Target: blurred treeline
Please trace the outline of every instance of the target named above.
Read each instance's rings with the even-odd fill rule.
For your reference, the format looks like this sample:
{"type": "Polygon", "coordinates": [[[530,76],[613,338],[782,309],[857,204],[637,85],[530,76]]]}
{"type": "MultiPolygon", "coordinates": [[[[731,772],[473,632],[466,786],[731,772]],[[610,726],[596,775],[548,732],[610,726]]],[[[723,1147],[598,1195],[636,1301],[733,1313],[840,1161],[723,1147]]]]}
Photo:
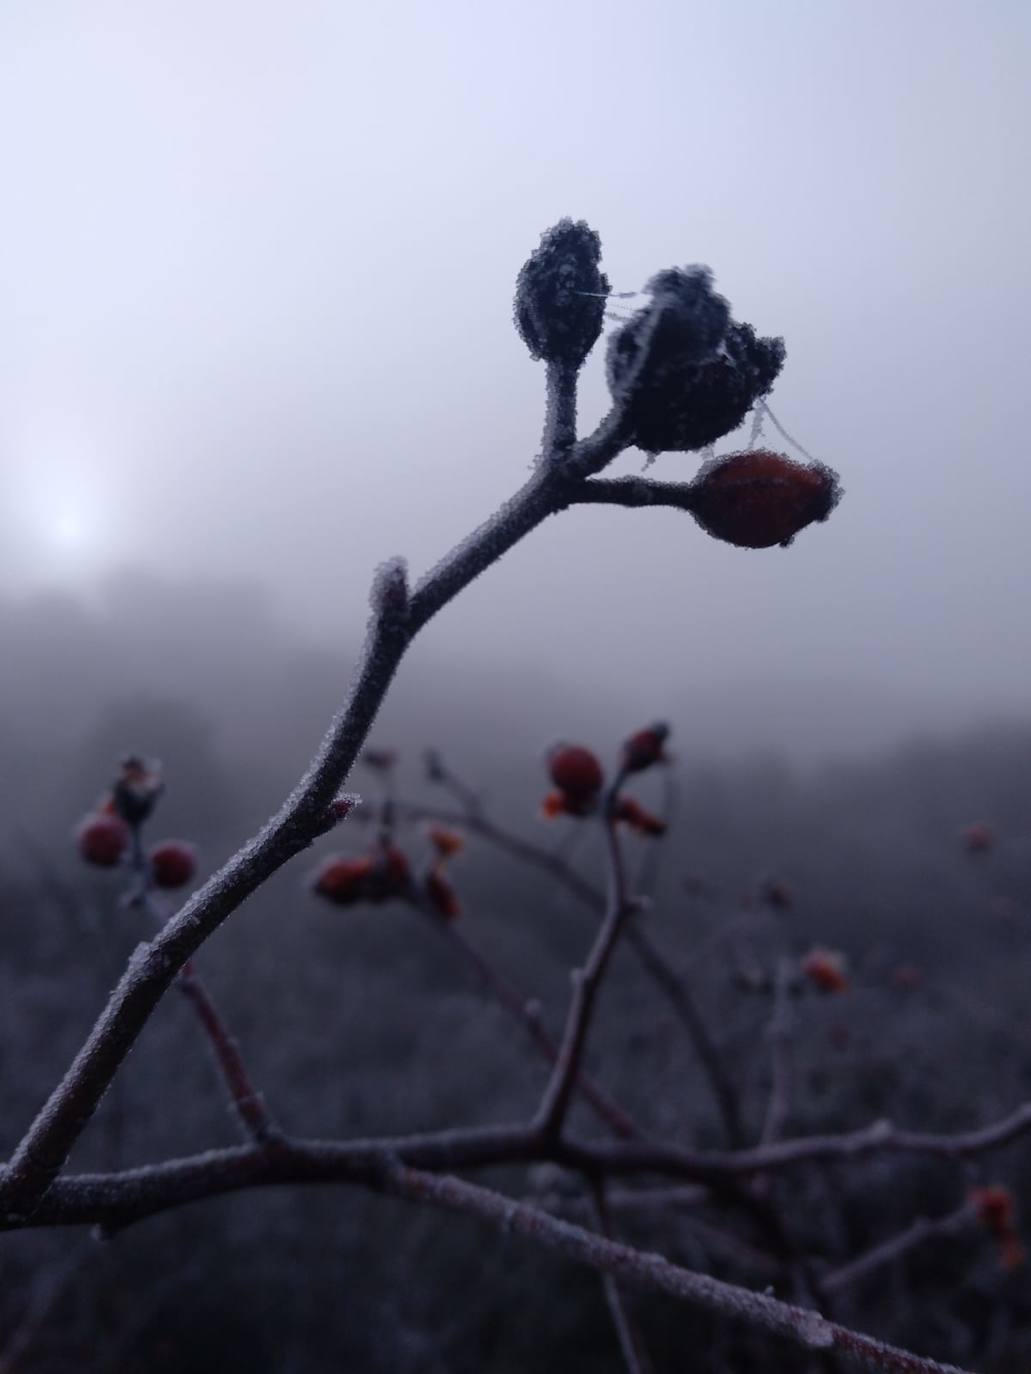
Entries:
{"type": "MultiPolygon", "coordinates": [[[[852,991],[797,1001],[791,1133],[849,1128],[885,1116],[920,1129],[959,1130],[1000,1116],[1031,1094],[1031,1039],[1025,991],[1031,919],[1031,725],[996,725],[799,771],[788,754],[714,756],[708,720],[686,690],[683,715],[673,719],[672,830],[662,849],[650,930],[696,994],[758,1134],[768,1085],[770,992],[749,975],[821,943],[847,952],[852,991]],[[991,823],[999,843],[977,860],[963,850],[959,831],[973,820],[991,823]],[[772,912],[758,894],[770,877],[789,885],[789,909],[772,912]]],[[[81,1041],[138,938],[140,917],[120,907],[118,875],[84,871],[69,838],[128,750],[162,759],[169,788],[150,833],[196,840],[208,872],[261,822],[296,778],[344,691],[354,643],[331,654],[296,645],[251,591],[171,589],[140,574],[100,613],[68,597],[0,607],[4,665],[0,678],[0,1153],[7,1152],[81,1041]]],[[[344,1190],[231,1196],[144,1223],[110,1239],[45,1232],[1,1237],[0,1367],[33,1371],[485,1371],[620,1369],[597,1280],[464,1222],[344,1190]]],[[[531,1113],[545,1070],[429,924],[400,906],[343,911],[321,906],[303,886],[315,854],[276,876],[205,948],[199,962],[275,1112],[298,1135],[351,1136],[510,1120],[531,1113]]],[[[621,737],[654,715],[643,673],[638,700],[621,705],[562,690],[532,666],[521,683],[481,666],[452,669],[415,651],[373,741],[400,750],[399,787],[410,799],[451,806],[422,776],[421,748],[434,745],[513,830],[564,853],[601,880],[590,829],[539,819],[543,747],[561,735],[613,757],[621,737]]],[[[1031,1360],[1031,1306],[1025,1273],[1004,1274],[990,1242],[974,1235],[918,1252],[841,1298],[838,1315],[919,1350],[1003,1374],[1031,1360]]],[[[126,1167],[235,1140],[234,1126],[187,1008],[170,995],[143,1036],[72,1163],[77,1170],[126,1167]]],[[[978,1175],[946,1163],[892,1158],[790,1173],[776,1188],[798,1242],[831,1268],[920,1214],[949,1212],[971,1180],[1004,1181],[1031,1205],[1030,1141],[994,1154],[978,1175]]],[[[571,968],[589,943],[592,917],[547,880],[472,839],[452,869],[468,938],[560,1024],[571,968]]],[[[605,1084],[666,1139],[720,1147],[719,1122],[682,1028],[629,954],[621,953],[608,986],[590,1061],[605,1084]]],[[[802,1368],[801,1357],[674,1306],[651,1300],[639,1308],[659,1370],[765,1371],[802,1368]]],[[[764,1286],[705,1229],[730,1223],[712,1209],[629,1219],[625,1231],[683,1262],[764,1286]]],[[[352,821],[317,847],[358,852],[368,841],[368,827],[352,821]]],[[[635,790],[653,809],[665,805],[663,779],[648,777],[635,790]]],[[[351,782],[376,807],[378,775],[359,769],[351,782]]],[[[400,837],[416,863],[426,854],[417,828],[400,837]]],[[[520,1192],[536,1185],[518,1172],[497,1181],[520,1192]]]]}

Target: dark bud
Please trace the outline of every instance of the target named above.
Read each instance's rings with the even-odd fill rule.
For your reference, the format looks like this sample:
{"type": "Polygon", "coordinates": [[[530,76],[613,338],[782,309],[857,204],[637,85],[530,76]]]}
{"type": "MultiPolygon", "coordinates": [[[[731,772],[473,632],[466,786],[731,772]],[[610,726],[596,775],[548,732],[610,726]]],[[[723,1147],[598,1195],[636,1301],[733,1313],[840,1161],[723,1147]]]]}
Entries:
{"type": "Polygon", "coordinates": [[[429,782],[436,784],[443,784],[447,779],[447,772],[440,753],[431,747],[424,751],[423,759],[426,778],[429,782]]]}
{"type": "Polygon", "coordinates": [[[607,360],[608,381],[615,401],[621,405],[629,425],[632,442],[648,453],[699,450],[738,427],[757,400],[769,392],[786,356],[782,339],[758,338],[751,326],[731,321],[728,301],[713,290],[711,273],[704,267],[663,270],[648,283],[653,303],[637,313],[611,338],[607,360]]]}
{"type": "Polygon", "coordinates": [[[717,458],[704,465],[690,489],[692,496],[691,509],[698,523],[712,536],[740,547],[761,548],[789,544],[797,533],[811,523],[825,521],[841,496],[836,473],[822,464],[805,465],[767,450],[750,450],[717,458]]]}
{"type": "Polygon", "coordinates": [[[533,358],[580,367],[592,349],[602,331],[609,281],[600,268],[601,237],[584,222],[564,219],[543,234],[540,245],[523,266],[518,276],[513,319],[533,358]]]}
{"type": "Polygon", "coordinates": [[[629,773],[642,771],[656,764],[667,762],[664,746],[669,734],[669,726],[663,722],[657,722],[652,725],[631,735],[623,744],[622,755],[623,770],[629,773]]]}
{"type": "Polygon", "coordinates": [[[132,754],[121,761],[119,774],[112,788],[111,797],[112,810],[131,826],[138,826],[149,817],[163,789],[159,763],[132,754]]]}

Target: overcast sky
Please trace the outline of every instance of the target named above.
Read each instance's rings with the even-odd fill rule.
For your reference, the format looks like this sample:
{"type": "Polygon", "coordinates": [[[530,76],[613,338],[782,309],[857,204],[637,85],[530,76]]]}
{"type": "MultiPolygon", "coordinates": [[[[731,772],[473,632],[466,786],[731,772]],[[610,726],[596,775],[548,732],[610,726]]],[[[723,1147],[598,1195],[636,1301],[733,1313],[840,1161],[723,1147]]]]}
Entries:
{"type": "MultiPolygon", "coordinates": [[[[849,681],[986,708],[1026,704],[1031,678],[1031,467],[1028,452],[1030,6],[1023,0],[732,0],[718,5],[682,0],[446,0],[382,5],[303,0],[3,0],[0,16],[0,592],[89,584],[135,562],[179,578],[259,579],[303,632],[333,643],[364,615],[369,572],[382,557],[403,552],[418,574],[523,480],[540,440],[543,377],[511,326],[514,275],[543,230],[562,215],[586,218],[603,235],[605,266],[617,290],[637,289],[659,267],[704,261],[739,317],[787,340],[788,362],[770,402],[787,429],[840,472],[847,495],[828,523],[805,531],[789,550],[743,551],[713,542],[679,513],[585,509],[548,523],[449,609],[430,633],[438,654],[453,649],[539,665],[563,680],[634,694],[662,711],[697,684],[768,678],[849,681]]],[[[582,422],[594,424],[606,402],[600,347],[583,381],[582,422]]],[[[655,475],[691,476],[696,456],[665,455],[655,475]]]]}

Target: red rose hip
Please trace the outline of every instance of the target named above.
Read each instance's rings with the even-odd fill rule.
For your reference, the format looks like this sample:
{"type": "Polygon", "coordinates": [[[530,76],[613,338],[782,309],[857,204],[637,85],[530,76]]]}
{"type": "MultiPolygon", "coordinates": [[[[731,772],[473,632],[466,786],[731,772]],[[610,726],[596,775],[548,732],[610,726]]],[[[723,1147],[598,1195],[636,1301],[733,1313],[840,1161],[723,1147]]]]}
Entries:
{"type": "Polygon", "coordinates": [[[131,837],[128,825],[118,815],[97,813],[86,817],[77,828],[75,837],[79,855],[85,862],[98,867],[115,867],[120,863],[129,846],[131,837]]]}
{"type": "Polygon", "coordinates": [[[152,880],[156,887],[168,889],[180,888],[192,880],[196,871],[196,852],[193,846],[183,841],[168,840],[160,843],[151,850],[148,856],[152,880]]]}
{"type": "Polygon", "coordinates": [[[551,779],[557,788],[569,797],[578,800],[585,800],[595,795],[602,787],[605,778],[600,764],[592,752],[580,746],[562,744],[554,747],[548,754],[548,766],[551,779]]]}

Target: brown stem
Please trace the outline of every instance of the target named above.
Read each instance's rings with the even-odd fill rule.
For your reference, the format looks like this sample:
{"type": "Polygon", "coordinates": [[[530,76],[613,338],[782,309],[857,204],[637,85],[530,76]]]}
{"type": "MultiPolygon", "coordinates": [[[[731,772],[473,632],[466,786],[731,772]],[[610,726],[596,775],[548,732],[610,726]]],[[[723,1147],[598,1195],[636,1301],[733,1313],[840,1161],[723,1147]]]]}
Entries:
{"type": "Polygon", "coordinates": [[[263,1143],[280,1134],[269,1113],[262,1096],[252,1084],[237,1041],[229,1031],[216,1005],[197,974],[192,961],[188,961],[180,972],[175,985],[193,1008],[210,1044],[214,1059],[244,1130],[256,1142],[263,1143]]]}

